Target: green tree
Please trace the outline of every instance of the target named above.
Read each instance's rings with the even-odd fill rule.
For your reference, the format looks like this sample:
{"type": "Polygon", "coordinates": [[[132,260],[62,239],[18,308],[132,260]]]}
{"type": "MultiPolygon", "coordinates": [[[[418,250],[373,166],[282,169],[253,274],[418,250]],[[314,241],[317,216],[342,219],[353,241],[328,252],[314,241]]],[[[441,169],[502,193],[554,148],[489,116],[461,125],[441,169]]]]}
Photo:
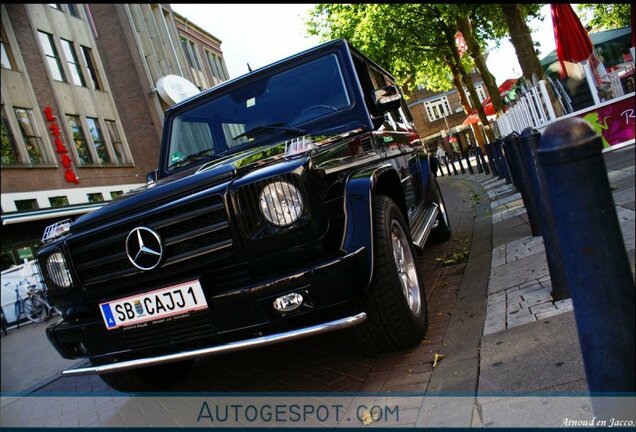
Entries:
{"type": "Polygon", "coordinates": [[[576,9],[584,22],[585,22],[596,30],[604,30],[621,28],[630,26],[631,3],[603,3],[601,4],[577,4],[576,9]]]}
{"type": "MultiPolygon", "coordinates": [[[[319,4],[311,11],[307,26],[308,32],[319,36],[324,40],[339,38],[347,39],[357,48],[378,63],[391,70],[401,84],[407,88],[414,84],[421,84],[433,91],[446,91],[455,83],[460,94],[463,95],[465,85],[484,125],[489,125],[468,71],[472,69],[472,60],[466,56],[460,59],[455,45],[456,13],[445,5],[431,4],[319,4]]],[[[462,102],[467,113],[472,110],[464,97],[462,102]]],[[[482,145],[483,139],[478,139],[482,145]]]]}
{"type": "MultiPolygon", "coordinates": [[[[532,80],[533,74],[541,81],[546,78],[546,74],[535,51],[535,46],[531,36],[531,32],[526,23],[526,14],[520,4],[504,3],[500,6],[509,30],[509,34],[519,62],[523,75],[526,80],[532,80]]],[[[549,84],[546,88],[554,109],[557,116],[562,116],[564,112],[549,84]]]]}

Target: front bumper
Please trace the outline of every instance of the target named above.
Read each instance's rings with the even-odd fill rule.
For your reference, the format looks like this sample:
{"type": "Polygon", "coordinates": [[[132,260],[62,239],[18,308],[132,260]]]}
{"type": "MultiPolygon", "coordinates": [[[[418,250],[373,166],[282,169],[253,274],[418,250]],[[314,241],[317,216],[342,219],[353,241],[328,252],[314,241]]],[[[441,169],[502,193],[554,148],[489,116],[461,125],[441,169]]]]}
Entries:
{"type": "Polygon", "coordinates": [[[366,313],[363,312],[353,316],[301,329],[231,343],[224,345],[160,356],[126,361],[92,367],[65,370],[61,373],[66,376],[93,374],[102,374],[122,371],[142,367],[146,367],[218,354],[227,353],[271,345],[294,340],[309,336],[321,334],[354,326],[359,324],[366,320],[366,313]]]}
{"type": "Polygon", "coordinates": [[[89,357],[98,365],[83,373],[104,373],[117,370],[168,362],[233,351],[270,344],[357,324],[364,319],[356,315],[355,300],[361,297],[368,280],[367,249],[361,248],[356,251],[321,262],[295,272],[242,287],[232,291],[215,294],[212,287],[204,287],[209,308],[168,324],[151,325],[141,329],[107,330],[100,316],[85,320],[63,321],[47,328],[47,337],[64,358],[89,357]],[[303,306],[290,313],[278,313],[272,306],[273,298],[291,292],[301,292],[307,300],[303,306]]]}

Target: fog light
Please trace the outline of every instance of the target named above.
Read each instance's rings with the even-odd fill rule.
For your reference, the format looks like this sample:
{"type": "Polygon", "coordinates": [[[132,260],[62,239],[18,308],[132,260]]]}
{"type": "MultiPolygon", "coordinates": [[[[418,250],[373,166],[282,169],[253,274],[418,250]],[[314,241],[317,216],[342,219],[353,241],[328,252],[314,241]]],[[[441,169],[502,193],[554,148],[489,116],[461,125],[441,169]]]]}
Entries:
{"type": "Polygon", "coordinates": [[[304,299],[302,295],[298,293],[292,293],[276,298],[273,303],[273,306],[277,311],[282,312],[287,312],[292,311],[296,309],[302,305],[304,299]]]}

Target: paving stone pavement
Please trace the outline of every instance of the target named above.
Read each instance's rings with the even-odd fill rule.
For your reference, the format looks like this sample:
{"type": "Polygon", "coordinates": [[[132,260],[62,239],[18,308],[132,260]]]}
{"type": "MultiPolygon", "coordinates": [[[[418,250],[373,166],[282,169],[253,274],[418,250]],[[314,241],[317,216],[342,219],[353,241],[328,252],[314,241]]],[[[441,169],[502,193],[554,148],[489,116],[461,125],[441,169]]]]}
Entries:
{"type": "MultiPolygon", "coordinates": [[[[572,299],[556,300],[552,299],[552,289],[542,236],[533,237],[527,217],[527,213],[520,194],[513,184],[506,184],[505,179],[496,179],[492,176],[472,176],[471,180],[480,182],[487,191],[491,199],[493,234],[493,246],[486,319],[484,327],[484,336],[528,323],[572,311],[572,299]],[[503,234],[514,230],[514,236],[503,234]],[[505,238],[506,242],[498,242],[499,238],[505,238]]],[[[605,159],[617,213],[630,263],[634,274],[634,203],[635,199],[634,176],[634,145],[625,148],[605,153],[605,159]]]]}

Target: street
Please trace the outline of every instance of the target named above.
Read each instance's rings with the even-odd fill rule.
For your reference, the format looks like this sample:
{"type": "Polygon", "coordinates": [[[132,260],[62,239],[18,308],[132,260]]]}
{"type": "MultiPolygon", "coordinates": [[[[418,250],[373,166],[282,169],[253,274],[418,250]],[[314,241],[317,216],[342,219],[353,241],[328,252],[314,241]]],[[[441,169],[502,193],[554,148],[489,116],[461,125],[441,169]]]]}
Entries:
{"type": "MultiPolygon", "coordinates": [[[[420,270],[424,272],[429,312],[429,328],[425,340],[416,348],[385,355],[368,355],[355,348],[346,332],[338,332],[255,350],[199,359],[184,381],[169,389],[177,395],[193,392],[263,395],[289,394],[304,395],[313,391],[341,395],[405,395],[398,425],[402,426],[443,425],[510,425],[510,418],[501,414],[510,408],[501,393],[565,392],[580,397],[587,389],[571,301],[553,301],[550,295],[550,285],[541,238],[532,236],[519,193],[503,180],[484,174],[438,177],[453,226],[452,240],[428,246],[419,260],[420,270]],[[448,400],[446,418],[432,413],[420,396],[440,394],[480,394],[477,399],[448,400]],[[501,314],[499,306],[502,299],[505,306],[501,314]]],[[[60,371],[74,363],[59,358],[44,336],[45,324],[13,328],[8,336],[2,336],[2,392],[16,397],[3,400],[4,418],[11,424],[10,408],[18,406],[21,400],[42,400],[51,395],[83,396],[79,400],[116,394],[96,376],[62,377],[60,371]],[[18,396],[40,396],[34,399],[18,396]]],[[[631,267],[634,273],[634,145],[604,154],[606,165],[631,267]]],[[[121,411],[141,403],[138,398],[118,394],[110,403],[86,412],[72,413],[63,408],[33,415],[27,424],[52,424],[86,426],[135,424],[147,425],[141,416],[126,417],[121,411]]],[[[584,415],[590,412],[589,403],[575,398],[569,412],[584,415]]],[[[557,426],[563,417],[558,412],[549,421],[557,426]]]]}

